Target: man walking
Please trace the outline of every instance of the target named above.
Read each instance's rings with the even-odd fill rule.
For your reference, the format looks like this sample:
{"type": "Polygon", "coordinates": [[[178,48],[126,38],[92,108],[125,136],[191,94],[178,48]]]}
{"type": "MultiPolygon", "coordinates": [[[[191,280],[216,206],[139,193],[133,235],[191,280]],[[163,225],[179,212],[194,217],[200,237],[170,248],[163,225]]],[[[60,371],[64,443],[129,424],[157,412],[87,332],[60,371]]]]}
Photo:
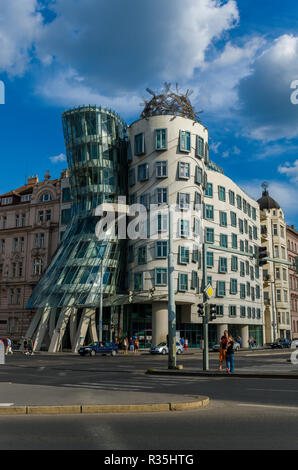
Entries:
{"type": "Polygon", "coordinates": [[[226,356],[227,368],[227,372],[228,374],[232,374],[234,371],[234,341],[232,336],[230,336],[228,337],[227,348],[226,356]]]}

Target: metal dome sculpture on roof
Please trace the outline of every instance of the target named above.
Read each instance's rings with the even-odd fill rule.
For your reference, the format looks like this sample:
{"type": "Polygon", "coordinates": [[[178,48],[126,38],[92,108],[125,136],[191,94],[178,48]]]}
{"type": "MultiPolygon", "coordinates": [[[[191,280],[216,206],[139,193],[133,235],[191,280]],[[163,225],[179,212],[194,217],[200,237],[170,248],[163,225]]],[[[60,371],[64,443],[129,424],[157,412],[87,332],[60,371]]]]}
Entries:
{"type": "Polygon", "coordinates": [[[165,83],[164,92],[157,94],[147,87],[146,91],[153,96],[150,100],[143,99],[145,106],[141,114],[141,118],[146,118],[158,115],[172,115],[185,117],[197,122],[201,122],[201,121],[198,115],[204,111],[196,112],[191,103],[189,97],[193,91],[189,89],[184,94],[179,92],[178,88],[178,84],[176,84],[176,92],[171,91],[171,84],[165,83]]]}
{"type": "Polygon", "coordinates": [[[280,207],[278,203],[271,197],[269,195],[268,188],[269,184],[266,182],[265,182],[261,185],[263,189],[262,196],[257,202],[259,203],[260,209],[261,210],[268,209],[266,210],[275,209],[280,209],[280,207]]]}

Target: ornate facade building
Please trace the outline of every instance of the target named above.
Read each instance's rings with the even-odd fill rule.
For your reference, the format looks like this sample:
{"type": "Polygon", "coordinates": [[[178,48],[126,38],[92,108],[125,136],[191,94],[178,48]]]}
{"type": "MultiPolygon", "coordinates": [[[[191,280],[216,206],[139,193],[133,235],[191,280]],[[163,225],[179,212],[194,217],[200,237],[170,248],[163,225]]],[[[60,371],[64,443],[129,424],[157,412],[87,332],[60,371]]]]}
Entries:
{"type": "Polygon", "coordinates": [[[26,306],[34,288],[46,269],[59,243],[60,193],[60,179],[51,180],[48,171],[43,181],[39,182],[38,176],[30,177],[25,185],[0,196],[0,337],[8,336],[17,341],[25,334],[34,313],[34,309],[27,310],[26,306]]]}
{"type": "MultiPolygon", "coordinates": [[[[298,275],[294,266],[289,267],[289,280],[290,298],[291,312],[292,334],[292,338],[297,340],[298,336],[298,275]]],[[[287,226],[287,240],[288,260],[295,264],[295,259],[298,255],[298,233],[294,226],[287,226]]]]}

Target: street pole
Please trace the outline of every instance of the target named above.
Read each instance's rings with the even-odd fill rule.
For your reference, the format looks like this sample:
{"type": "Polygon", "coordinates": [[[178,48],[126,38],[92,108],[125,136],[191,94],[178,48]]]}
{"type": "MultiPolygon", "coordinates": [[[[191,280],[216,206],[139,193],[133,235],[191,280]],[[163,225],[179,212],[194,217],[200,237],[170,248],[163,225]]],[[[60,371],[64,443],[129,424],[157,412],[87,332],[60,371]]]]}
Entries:
{"type": "Polygon", "coordinates": [[[209,312],[208,310],[209,306],[207,303],[207,295],[205,291],[207,284],[207,256],[205,242],[202,245],[202,252],[203,282],[203,302],[204,306],[203,327],[203,338],[204,342],[203,359],[203,370],[208,371],[209,369],[209,361],[208,338],[208,322],[209,312]]]}
{"type": "Polygon", "coordinates": [[[168,211],[168,227],[169,231],[168,248],[168,346],[169,350],[168,359],[168,369],[176,369],[176,309],[175,304],[174,281],[174,265],[173,242],[173,217],[172,208],[169,204],[168,211]]]}
{"type": "Polygon", "coordinates": [[[100,284],[100,294],[99,313],[99,330],[98,334],[99,338],[99,342],[102,342],[103,330],[103,259],[101,262],[101,272],[100,277],[101,281],[100,284]]]}

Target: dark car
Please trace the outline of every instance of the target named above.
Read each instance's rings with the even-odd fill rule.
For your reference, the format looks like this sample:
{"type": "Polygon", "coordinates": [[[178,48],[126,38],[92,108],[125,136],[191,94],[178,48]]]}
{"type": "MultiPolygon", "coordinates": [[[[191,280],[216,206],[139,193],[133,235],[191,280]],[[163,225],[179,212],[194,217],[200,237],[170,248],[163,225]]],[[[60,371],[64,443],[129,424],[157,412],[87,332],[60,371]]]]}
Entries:
{"type": "Polygon", "coordinates": [[[94,342],[89,345],[80,347],[78,351],[78,353],[82,356],[88,355],[90,356],[94,356],[98,354],[105,355],[111,354],[112,356],[116,355],[118,351],[118,347],[114,343],[106,342],[94,342]]]}
{"type": "Polygon", "coordinates": [[[289,340],[287,338],[283,339],[279,339],[281,338],[278,339],[272,343],[270,345],[272,349],[275,348],[283,349],[284,348],[290,348],[291,344],[289,340]]]}

